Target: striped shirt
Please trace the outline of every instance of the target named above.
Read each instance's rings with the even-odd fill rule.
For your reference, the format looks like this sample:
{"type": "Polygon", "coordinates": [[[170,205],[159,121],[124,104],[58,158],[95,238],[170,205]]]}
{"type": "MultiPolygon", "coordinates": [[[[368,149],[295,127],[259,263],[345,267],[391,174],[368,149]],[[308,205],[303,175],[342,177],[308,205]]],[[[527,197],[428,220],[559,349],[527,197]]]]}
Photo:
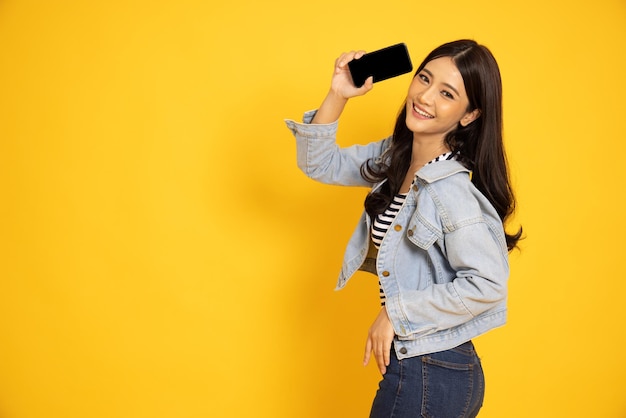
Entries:
{"type": "MultiPolygon", "coordinates": [[[[406,193],[400,193],[396,194],[389,205],[383,213],[377,215],[372,223],[371,232],[371,238],[374,245],[378,250],[386,234],[404,203],[409,192],[406,193]]],[[[452,160],[456,158],[456,153],[448,152],[437,157],[426,164],[426,165],[445,160],[452,160]]],[[[379,288],[381,305],[385,307],[385,294],[381,283],[379,280],[379,288]]]]}

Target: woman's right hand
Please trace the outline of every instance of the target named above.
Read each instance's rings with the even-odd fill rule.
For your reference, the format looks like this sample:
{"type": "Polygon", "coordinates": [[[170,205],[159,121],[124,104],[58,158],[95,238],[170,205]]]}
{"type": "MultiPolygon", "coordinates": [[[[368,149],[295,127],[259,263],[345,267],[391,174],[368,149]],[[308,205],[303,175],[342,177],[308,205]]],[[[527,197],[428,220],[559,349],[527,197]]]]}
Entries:
{"type": "Polygon", "coordinates": [[[336,59],[330,90],[318,110],[311,123],[318,124],[331,123],[337,120],[342,113],[348,99],[365,94],[373,88],[373,77],[368,77],[363,86],[357,88],[354,84],[349,70],[348,63],[353,60],[361,58],[366,53],[363,51],[353,51],[348,53],[343,53],[340,57],[336,59]]]}
{"type": "Polygon", "coordinates": [[[335,60],[335,66],[331,84],[331,91],[341,98],[348,99],[365,94],[373,88],[373,78],[371,77],[367,78],[363,86],[357,88],[354,84],[349,70],[348,63],[355,59],[360,59],[365,53],[365,51],[352,51],[343,54],[335,60]]]}

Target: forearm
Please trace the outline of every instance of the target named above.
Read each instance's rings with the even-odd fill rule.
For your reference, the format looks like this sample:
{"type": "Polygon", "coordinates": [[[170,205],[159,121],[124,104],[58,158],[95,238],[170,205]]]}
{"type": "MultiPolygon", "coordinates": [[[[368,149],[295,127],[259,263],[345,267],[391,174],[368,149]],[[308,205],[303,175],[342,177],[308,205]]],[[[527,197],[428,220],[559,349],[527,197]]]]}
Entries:
{"type": "Polygon", "coordinates": [[[325,124],[332,123],[338,120],[345,107],[348,99],[342,97],[331,89],[328,93],[318,110],[315,116],[311,122],[313,124],[325,124]]]}

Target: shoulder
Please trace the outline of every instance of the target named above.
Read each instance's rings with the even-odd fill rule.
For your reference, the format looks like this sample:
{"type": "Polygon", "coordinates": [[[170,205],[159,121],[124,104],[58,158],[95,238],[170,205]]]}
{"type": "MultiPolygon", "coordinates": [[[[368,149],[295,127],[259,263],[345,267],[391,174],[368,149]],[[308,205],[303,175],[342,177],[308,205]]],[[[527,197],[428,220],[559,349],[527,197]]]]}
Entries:
{"type": "Polygon", "coordinates": [[[495,212],[490,203],[471,182],[470,171],[460,163],[456,161],[441,161],[424,167],[417,174],[417,180],[423,190],[420,200],[428,200],[430,205],[437,213],[444,226],[450,229],[454,229],[466,224],[480,222],[484,219],[486,212],[495,212]]]}

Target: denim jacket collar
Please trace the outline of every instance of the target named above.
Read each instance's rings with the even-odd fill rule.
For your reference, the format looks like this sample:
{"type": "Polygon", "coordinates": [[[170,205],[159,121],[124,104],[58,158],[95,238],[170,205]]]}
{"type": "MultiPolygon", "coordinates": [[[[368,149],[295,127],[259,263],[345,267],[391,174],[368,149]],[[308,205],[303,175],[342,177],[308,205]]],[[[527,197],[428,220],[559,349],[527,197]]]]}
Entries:
{"type": "Polygon", "coordinates": [[[468,169],[459,162],[455,160],[449,160],[447,161],[441,161],[431,164],[426,165],[419,170],[416,175],[422,180],[427,183],[432,183],[461,172],[471,173],[468,169]]]}
{"type": "MultiPolygon", "coordinates": [[[[461,172],[471,173],[472,172],[456,160],[449,160],[447,161],[438,161],[438,162],[426,165],[419,170],[416,175],[422,182],[429,184],[446,178],[461,172]]],[[[378,190],[387,180],[383,180],[372,187],[372,191],[378,190]]]]}

